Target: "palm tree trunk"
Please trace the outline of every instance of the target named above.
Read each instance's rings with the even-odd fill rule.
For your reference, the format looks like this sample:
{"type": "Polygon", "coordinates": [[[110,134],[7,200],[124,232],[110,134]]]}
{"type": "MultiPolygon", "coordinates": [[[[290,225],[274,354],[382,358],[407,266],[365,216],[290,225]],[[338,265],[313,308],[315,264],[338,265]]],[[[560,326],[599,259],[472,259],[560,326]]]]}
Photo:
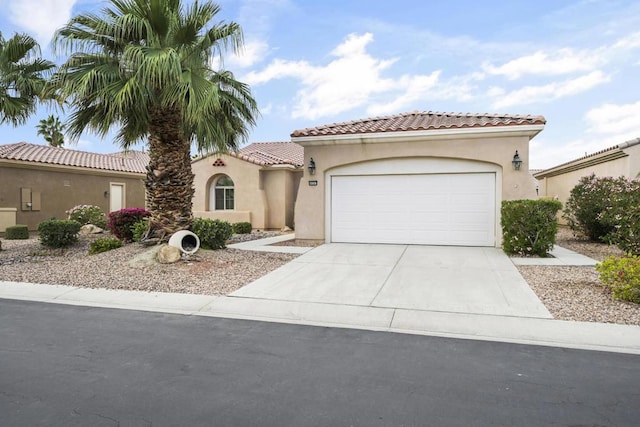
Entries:
{"type": "Polygon", "coordinates": [[[147,209],[151,212],[150,223],[150,228],[146,238],[157,238],[164,240],[177,231],[190,228],[192,221],[192,200],[194,193],[193,181],[194,177],[191,167],[190,142],[185,138],[183,131],[182,116],[179,110],[174,108],[160,108],[151,109],[149,144],[149,154],[150,160],[147,170],[146,185],[147,209]]]}

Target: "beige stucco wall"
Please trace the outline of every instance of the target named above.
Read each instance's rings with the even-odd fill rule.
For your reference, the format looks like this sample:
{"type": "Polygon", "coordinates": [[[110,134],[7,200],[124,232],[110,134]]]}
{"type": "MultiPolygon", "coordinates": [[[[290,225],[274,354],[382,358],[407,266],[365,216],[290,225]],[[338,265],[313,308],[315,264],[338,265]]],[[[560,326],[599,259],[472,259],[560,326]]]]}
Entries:
{"type": "Polygon", "coordinates": [[[323,140],[321,145],[307,144],[302,137],[296,141],[305,147],[305,165],[313,158],[316,165],[316,174],[311,176],[306,168],[299,189],[295,210],[296,237],[302,239],[325,239],[326,186],[325,181],[326,175],[334,168],[345,165],[382,159],[425,158],[462,159],[489,163],[497,166],[501,172],[501,200],[536,198],[535,183],[528,172],[529,148],[529,136],[493,136],[478,137],[451,137],[435,139],[427,137],[408,140],[384,140],[361,143],[352,142],[344,143],[323,140]],[[514,171],[511,162],[517,149],[523,162],[520,171],[514,171]],[[317,180],[317,186],[310,186],[309,181],[317,180]]]}
{"type": "Polygon", "coordinates": [[[554,176],[547,177],[539,181],[539,186],[540,196],[556,198],[561,201],[564,205],[568,198],[571,191],[582,177],[594,174],[597,176],[610,176],[614,177],[627,176],[629,168],[629,157],[624,157],[573,171],[554,176]]]}
{"type": "Polygon", "coordinates": [[[226,166],[212,166],[218,156],[211,156],[193,161],[192,169],[195,176],[194,181],[195,193],[193,201],[194,216],[198,217],[225,220],[232,223],[250,221],[254,229],[279,229],[285,226],[293,227],[293,214],[295,194],[293,188],[299,181],[302,171],[287,168],[265,167],[227,155],[220,155],[226,166]],[[229,176],[234,183],[235,210],[217,211],[210,208],[210,188],[213,182],[222,174],[229,176]]]}
{"type": "MultiPolygon", "coordinates": [[[[618,177],[623,176],[630,179],[640,178],[640,144],[623,149],[623,152],[628,156],[609,160],[605,160],[597,164],[585,166],[578,169],[565,172],[559,169],[557,176],[550,173],[545,177],[538,179],[539,185],[540,196],[554,198],[560,201],[564,206],[570,195],[571,190],[576,186],[581,178],[593,174],[600,177],[618,177]]],[[[560,212],[558,216],[560,224],[567,224],[560,212]]],[[[603,157],[605,157],[607,153],[603,153],[603,157]]],[[[571,164],[566,167],[572,166],[571,164]]]]}
{"type": "Polygon", "coordinates": [[[628,160],[629,161],[628,168],[628,173],[627,177],[631,179],[640,179],[640,144],[639,144],[623,149],[624,152],[629,155],[628,160]]]}
{"type": "Polygon", "coordinates": [[[39,223],[44,220],[54,217],[58,219],[67,219],[65,211],[79,204],[89,204],[99,206],[104,212],[109,212],[109,197],[104,194],[110,190],[110,183],[124,183],[126,188],[125,201],[125,207],[145,207],[145,201],[144,174],[131,174],[113,173],[92,169],[57,166],[41,166],[37,164],[21,162],[0,162],[0,208],[17,208],[16,224],[27,224],[30,230],[36,230],[39,223]],[[30,188],[32,192],[39,192],[41,196],[41,209],[37,211],[23,210],[21,204],[21,188],[30,188]]]}
{"type": "Polygon", "coordinates": [[[17,224],[16,219],[17,208],[0,208],[0,232],[5,232],[7,227],[15,226],[17,224]]]}

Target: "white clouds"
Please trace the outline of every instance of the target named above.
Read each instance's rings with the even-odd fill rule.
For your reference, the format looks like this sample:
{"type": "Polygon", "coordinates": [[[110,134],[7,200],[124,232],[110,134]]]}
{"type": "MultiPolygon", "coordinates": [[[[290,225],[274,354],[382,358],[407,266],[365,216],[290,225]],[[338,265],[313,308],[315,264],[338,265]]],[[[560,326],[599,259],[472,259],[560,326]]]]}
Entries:
{"type": "MultiPolygon", "coordinates": [[[[248,68],[258,63],[265,58],[269,51],[269,47],[268,43],[262,40],[249,40],[244,43],[243,48],[237,53],[231,53],[225,56],[225,68],[232,70],[236,68],[248,68]]],[[[213,69],[218,69],[221,64],[220,63],[219,58],[214,58],[213,63],[213,69]]]]}
{"type": "Polygon", "coordinates": [[[293,77],[301,79],[306,75],[312,72],[313,67],[305,61],[290,61],[275,59],[264,69],[258,72],[252,71],[242,77],[241,80],[251,85],[258,85],[266,83],[273,80],[289,77],[293,77]]]}
{"type": "Polygon", "coordinates": [[[616,49],[621,49],[625,50],[639,48],[640,46],[640,32],[636,32],[628,35],[618,40],[612,47],[616,49]]]}
{"type": "Polygon", "coordinates": [[[490,63],[483,63],[482,68],[487,74],[504,76],[510,80],[514,80],[528,74],[535,75],[560,75],[583,71],[590,71],[603,62],[600,56],[594,52],[576,51],[566,48],[553,53],[549,53],[542,51],[538,51],[530,55],[520,57],[505,63],[499,66],[495,66],[490,63]]]}
{"type": "MultiPolygon", "coordinates": [[[[263,84],[275,79],[292,78],[299,80],[302,86],[296,94],[292,111],[292,118],[302,117],[311,119],[336,114],[365,104],[375,94],[385,93],[397,88],[396,82],[381,75],[383,71],[389,68],[396,60],[383,60],[372,57],[366,50],[367,45],[373,41],[373,35],[368,32],[362,35],[351,34],[330,53],[336,58],[323,66],[312,65],[306,61],[291,61],[276,59],[261,71],[249,73],[241,79],[250,84],[263,84]]],[[[425,81],[414,75],[413,82],[424,86],[425,81]]],[[[404,86],[409,85],[411,78],[404,77],[407,81],[404,86]]]]}
{"type": "Polygon", "coordinates": [[[532,168],[548,168],[621,143],[640,136],[640,102],[625,104],[605,104],[591,109],[584,115],[584,119],[588,126],[587,132],[581,135],[576,131],[573,139],[566,139],[551,141],[545,139],[544,133],[539,137],[531,141],[530,150],[532,168]]]}
{"type": "Polygon", "coordinates": [[[8,15],[12,21],[34,37],[43,46],[48,44],[56,30],[64,25],[70,20],[72,9],[77,0],[22,0],[9,3],[7,7],[8,15]]]}
{"type": "Polygon", "coordinates": [[[406,74],[393,78],[386,77],[384,73],[399,60],[374,58],[367,50],[367,46],[374,40],[372,33],[359,34],[351,34],[330,53],[335,58],[325,65],[313,65],[306,61],[291,61],[275,59],[263,70],[250,72],[240,79],[252,85],[264,84],[277,79],[292,78],[298,80],[301,85],[294,98],[291,114],[293,118],[301,118],[316,119],[320,117],[335,115],[345,111],[365,106],[367,113],[372,115],[396,113],[410,107],[414,102],[429,99],[454,99],[462,101],[472,98],[470,81],[480,78],[476,74],[442,81],[440,69],[426,74],[406,74]]]}
{"type": "Polygon", "coordinates": [[[621,135],[620,138],[632,138],[640,135],[640,101],[635,103],[618,105],[616,104],[604,104],[588,111],[585,116],[585,119],[589,125],[589,131],[600,134],[610,134],[621,135]]]}
{"type": "Polygon", "coordinates": [[[581,157],[587,154],[593,153],[622,142],[623,141],[613,138],[604,138],[592,139],[582,138],[577,135],[572,140],[545,139],[544,132],[538,137],[537,137],[530,142],[530,167],[533,169],[546,169],[581,157]]]}
{"type": "Polygon", "coordinates": [[[492,107],[497,109],[506,107],[544,102],[550,102],[557,99],[577,94],[588,90],[596,86],[610,81],[610,77],[598,69],[588,74],[558,82],[552,82],[545,85],[535,86],[526,86],[522,88],[513,90],[502,95],[499,88],[493,88],[492,93],[500,96],[492,103],[492,107]]]}
{"type": "Polygon", "coordinates": [[[368,114],[373,115],[389,114],[401,111],[414,102],[425,97],[439,82],[440,71],[435,71],[428,75],[404,75],[393,84],[395,89],[403,92],[387,102],[375,103],[369,106],[367,110],[368,114]]]}

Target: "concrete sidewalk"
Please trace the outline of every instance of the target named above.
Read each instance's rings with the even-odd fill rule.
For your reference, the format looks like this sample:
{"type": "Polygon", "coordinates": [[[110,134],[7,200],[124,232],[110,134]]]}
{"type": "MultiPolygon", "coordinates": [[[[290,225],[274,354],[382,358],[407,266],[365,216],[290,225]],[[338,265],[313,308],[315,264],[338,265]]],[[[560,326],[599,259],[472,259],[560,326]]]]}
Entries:
{"type": "MultiPolygon", "coordinates": [[[[554,247],[553,258],[508,258],[490,248],[467,248],[407,247],[403,245],[386,245],[377,249],[360,246],[360,254],[348,245],[325,245],[315,248],[267,245],[295,238],[294,233],[271,238],[229,245],[238,249],[307,254],[226,297],[199,295],[81,288],[66,286],[8,282],[0,282],[0,298],[36,301],[51,303],[243,319],[262,321],[372,330],[561,347],[640,354],[640,327],[636,326],[553,320],[544,307],[538,307],[535,300],[511,272],[513,264],[542,265],[594,265],[596,261],[560,247],[554,247]],[[415,289],[405,275],[402,280],[389,282],[392,272],[400,273],[430,262],[430,271],[450,270],[471,276],[483,263],[490,264],[497,274],[494,284],[489,282],[508,304],[501,310],[467,304],[462,307],[442,298],[435,304],[412,301],[411,292],[415,289]],[[319,294],[301,295],[287,280],[291,274],[318,264],[330,264],[329,270],[337,268],[337,272],[317,270],[324,275],[320,279],[311,271],[304,274],[306,292],[311,291],[331,274],[340,284],[340,273],[350,266],[356,269],[350,275],[370,276],[377,268],[390,288],[386,291],[373,280],[374,287],[361,289],[366,295],[348,290],[354,286],[326,288],[319,294]],[[406,298],[398,301],[396,296],[405,294],[406,298]],[[504,286],[503,279],[507,282],[518,286],[504,286]],[[455,252],[453,258],[447,256],[447,251],[455,252]],[[272,292],[264,293],[265,284],[272,292]],[[389,292],[395,286],[400,292],[389,292]],[[530,301],[524,307],[520,300],[530,301]],[[431,251],[439,251],[436,258],[431,251]]],[[[468,287],[458,296],[475,290],[468,287]]],[[[439,276],[438,282],[452,280],[439,276]]],[[[429,297],[437,299],[438,295],[432,293],[429,297]]]]}
{"type": "Polygon", "coordinates": [[[563,321],[541,318],[455,313],[394,308],[382,308],[323,303],[314,303],[234,297],[223,297],[196,295],[80,288],[64,286],[9,282],[0,282],[0,298],[37,301],[52,303],[206,316],[247,319],[251,320],[361,329],[482,340],[640,354],[640,327],[636,326],[563,321]]]}

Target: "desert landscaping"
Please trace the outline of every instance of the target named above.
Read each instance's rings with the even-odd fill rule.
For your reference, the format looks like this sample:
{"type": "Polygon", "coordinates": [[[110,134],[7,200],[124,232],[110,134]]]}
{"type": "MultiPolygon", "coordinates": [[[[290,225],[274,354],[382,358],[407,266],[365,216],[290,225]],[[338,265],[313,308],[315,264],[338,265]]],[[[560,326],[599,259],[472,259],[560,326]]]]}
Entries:
{"type": "MultiPolygon", "coordinates": [[[[36,235],[32,234],[28,240],[3,240],[0,255],[0,278],[5,281],[67,285],[82,287],[213,295],[226,295],[274,270],[295,258],[295,254],[260,252],[227,248],[220,250],[202,250],[173,264],[158,264],[153,257],[153,250],[138,243],[129,243],[121,248],[94,255],[87,255],[89,244],[97,235],[81,236],[78,242],[68,249],[47,249],[41,246],[36,235]]],[[[520,272],[543,303],[556,319],[566,320],[640,325],[640,305],[613,299],[609,291],[600,281],[594,267],[542,266],[517,266],[520,272]]],[[[622,255],[621,251],[612,245],[590,242],[576,238],[568,228],[561,227],[557,236],[558,245],[600,261],[610,255],[622,255]]],[[[245,235],[234,235],[229,243],[274,236],[280,232],[255,232],[245,235]]],[[[303,245],[304,241],[291,241],[291,245],[303,245]]],[[[311,242],[311,246],[320,242],[311,242]]]]}

